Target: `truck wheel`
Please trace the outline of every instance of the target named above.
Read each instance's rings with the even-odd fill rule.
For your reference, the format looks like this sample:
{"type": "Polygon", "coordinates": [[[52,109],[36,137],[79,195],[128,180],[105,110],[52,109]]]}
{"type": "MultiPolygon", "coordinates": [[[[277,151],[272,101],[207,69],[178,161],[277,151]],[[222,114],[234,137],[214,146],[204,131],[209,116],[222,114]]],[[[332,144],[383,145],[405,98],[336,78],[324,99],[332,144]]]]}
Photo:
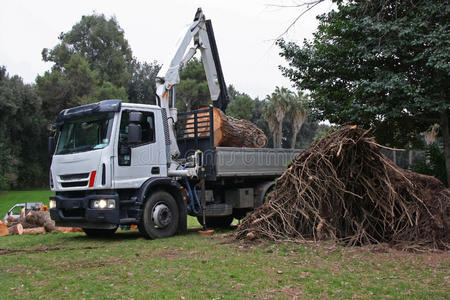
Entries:
{"type": "MultiPolygon", "coordinates": [[[[234,219],[232,215],[228,216],[216,217],[207,217],[205,218],[206,224],[207,227],[216,228],[227,228],[230,226],[234,219]]],[[[197,216],[197,219],[200,224],[203,225],[203,217],[201,216],[197,216]]]]}
{"type": "Polygon", "coordinates": [[[88,237],[107,237],[111,236],[116,232],[117,228],[118,227],[111,229],[99,229],[83,228],[83,230],[88,237]]]}
{"type": "Polygon", "coordinates": [[[173,236],[177,231],[179,220],[179,215],[178,206],[172,195],[164,191],[159,191],[152,194],[145,203],[143,215],[143,224],[139,225],[140,232],[144,231],[144,235],[148,238],[153,239],[173,236]]]}

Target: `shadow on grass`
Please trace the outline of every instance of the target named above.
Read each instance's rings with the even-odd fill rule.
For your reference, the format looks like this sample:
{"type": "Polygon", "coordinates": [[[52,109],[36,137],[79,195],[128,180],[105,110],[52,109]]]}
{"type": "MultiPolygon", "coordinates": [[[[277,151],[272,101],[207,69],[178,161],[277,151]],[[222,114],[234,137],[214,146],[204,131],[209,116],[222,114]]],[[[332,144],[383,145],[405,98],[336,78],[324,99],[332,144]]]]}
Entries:
{"type": "MultiPolygon", "coordinates": [[[[153,241],[150,239],[145,238],[138,230],[123,230],[116,233],[110,236],[100,237],[88,237],[87,235],[83,234],[78,235],[69,237],[71,240],[78,241],[96,241],[96,240],[104,242],[113,242],[131,240],[144,240],[153,241]]],[[[194,236],[201,236],[196,232],[202,229],[200,227],[196,228],[189,228],[188,233],[179,235],[178,234],[167,239],[179,237],[194,236]]],[[[225,229],[215,229],[215,233],[212,236],[220,234],[224,234],[232,232],[236,228],[235,226],[225,229]]]]}

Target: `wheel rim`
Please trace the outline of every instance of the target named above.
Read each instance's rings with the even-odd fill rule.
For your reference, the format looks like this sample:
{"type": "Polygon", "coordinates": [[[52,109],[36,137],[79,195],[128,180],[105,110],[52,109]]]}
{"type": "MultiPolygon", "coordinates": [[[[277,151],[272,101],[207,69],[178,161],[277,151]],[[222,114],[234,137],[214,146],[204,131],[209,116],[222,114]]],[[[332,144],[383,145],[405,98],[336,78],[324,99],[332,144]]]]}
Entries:
{"type": "Polygon", "coordinates": [[[168,206],[163,203],[158,203],[153,207],[152,214],[152,218],[153,222],[156,226],[160,228],[164,228],[168,226],[171,223],[172,219],[172,214],[168,206]]]}

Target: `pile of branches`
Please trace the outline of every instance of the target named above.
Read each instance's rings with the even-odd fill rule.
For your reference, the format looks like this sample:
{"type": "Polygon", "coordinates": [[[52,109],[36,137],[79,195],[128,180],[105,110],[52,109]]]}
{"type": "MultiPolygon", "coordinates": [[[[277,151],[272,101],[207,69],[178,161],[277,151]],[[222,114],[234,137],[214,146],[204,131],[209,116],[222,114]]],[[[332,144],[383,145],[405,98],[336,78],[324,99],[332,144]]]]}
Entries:
{"type": "Polygon", "coordinates": [[[263,238],[271,240],[331,239],[348,246],[384,243],[403,249],[429,247],[444,249],[450,249],[450,191],[436,178],[415,173],[399,168],[380,152],[380,146],[369,132],[354,126],[346,126],[316,142],[313,146],[297,155],[283,174],[277,181],[275,189],[269,194],[266,203],[246,217],[237,229],[237,239],[252,239],[263,238]]]}

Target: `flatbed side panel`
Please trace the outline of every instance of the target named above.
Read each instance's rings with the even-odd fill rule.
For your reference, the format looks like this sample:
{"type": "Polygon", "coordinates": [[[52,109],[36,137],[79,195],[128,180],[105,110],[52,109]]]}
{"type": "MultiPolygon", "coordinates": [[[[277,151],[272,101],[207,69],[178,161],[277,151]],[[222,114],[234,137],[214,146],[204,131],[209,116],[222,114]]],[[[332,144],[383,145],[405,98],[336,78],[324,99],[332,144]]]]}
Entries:
{"type": "Polygon", "coordinates": [[[243,176],[277,176],[282,174],[291,160],[293,159],[295,155],[302,151],[301,149],[284,149],[262,148],[250,148],[228,147],[216,147],[215,152],[215,161],[216,177],[243,176]]]}

